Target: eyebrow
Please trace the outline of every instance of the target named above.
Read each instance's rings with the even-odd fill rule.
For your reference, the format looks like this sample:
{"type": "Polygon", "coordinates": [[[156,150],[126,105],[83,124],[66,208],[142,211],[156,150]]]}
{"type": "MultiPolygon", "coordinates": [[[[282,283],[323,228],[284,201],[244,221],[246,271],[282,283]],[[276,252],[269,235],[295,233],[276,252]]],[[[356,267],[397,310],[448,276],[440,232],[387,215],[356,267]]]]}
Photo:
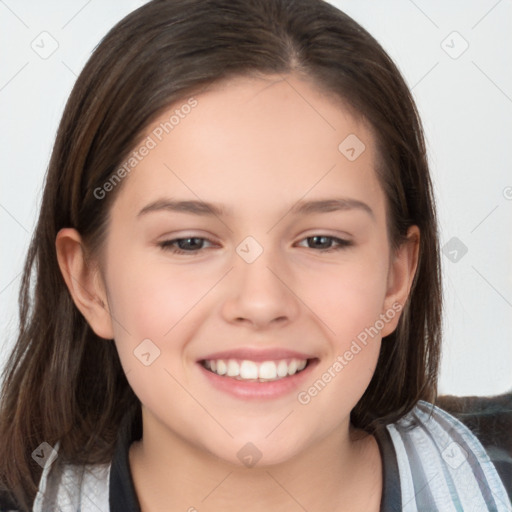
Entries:
{"type": "MultiPolygon", "coordinates": [[[[232,216],[231,210],[226,209],[223,205],[209,202],[193,200],[183,200],[159,199],[142,208],[136,216],[140,217],[151,212],[164,211],[187,213],[200,216],[215,216],[219,217],[232,216]]],[[[359,200],[348,198],[332,198],[306,201],[301,200],[296,203],[290,208],[288,213],[299,216],[302,215],[333,212],[334,211],[340,211],[359,210],[365,212],[375,219],[375,215],[372,209],[365,203],[359,200]]]]}

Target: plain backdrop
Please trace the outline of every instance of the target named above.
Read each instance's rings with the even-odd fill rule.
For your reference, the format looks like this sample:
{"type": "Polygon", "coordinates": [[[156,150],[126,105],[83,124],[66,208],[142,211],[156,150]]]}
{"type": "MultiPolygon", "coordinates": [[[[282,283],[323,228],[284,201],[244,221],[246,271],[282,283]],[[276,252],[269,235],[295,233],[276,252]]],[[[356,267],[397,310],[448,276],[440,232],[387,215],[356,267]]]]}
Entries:
{"type": "MultiPolygon", "coordinates": [[[[454,1],[395,0],[389,1],[352,0],[333,2],[372,33],[396,62],[413,92],[424,124],[440,220],[445,306],[443,355],[440,378],[440,392],[459,395],[494,395],[512,389],[512,4],[510,0],[454,1]]],[[[23,263],[38,213],[44,177],[60,116],[75,80],[96,45],[115,23],[144,2],[133,0],[56,0],[50,1],[0,0],[0,154],[1,158],[0,219],[1,260],[0,271],[0,368],[14,343],[17,326],[17,299],[23,263]]]]}

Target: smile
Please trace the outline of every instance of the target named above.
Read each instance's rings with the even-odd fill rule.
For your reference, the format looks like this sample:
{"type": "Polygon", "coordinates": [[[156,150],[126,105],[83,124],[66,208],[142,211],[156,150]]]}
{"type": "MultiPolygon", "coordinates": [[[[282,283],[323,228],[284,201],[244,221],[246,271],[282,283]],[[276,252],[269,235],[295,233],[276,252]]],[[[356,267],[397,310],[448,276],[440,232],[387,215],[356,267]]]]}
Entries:
{"type": "Polygon", "coordinates": [[[221,376],[229,377],[236,380],[255,382],[262,382],[277,381],[301,372],[308,366],[308,359],[294,359],[289,359],[260,361],[225,359],[213,359],[201,361],[202,366],[211,372],[221,376]]]}
{"type": "Polygon", "coordinates": [[[292,396],[311,376],[314,369],[319,363],[319,356],[311,352],[300,352],[283,347],[264,348],[244,347],[239,347],[226,350],[213,352],[196,359],[197,367],[208,385],[208,391],[216,390],[242,400],[252,399],[261,400],[277,399],[281,397],[292,396]]]}

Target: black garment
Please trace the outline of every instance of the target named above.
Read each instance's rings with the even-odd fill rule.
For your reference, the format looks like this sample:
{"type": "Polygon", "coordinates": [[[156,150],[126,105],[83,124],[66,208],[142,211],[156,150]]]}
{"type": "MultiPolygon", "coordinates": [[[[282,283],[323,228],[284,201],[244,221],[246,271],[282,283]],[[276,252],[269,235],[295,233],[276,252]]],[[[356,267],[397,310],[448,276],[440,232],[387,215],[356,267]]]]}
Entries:
{"type": "Polygon", "coordinates": [[[112,462],[110,477],[109,492],[110,512],[140,512],[140,506],[135,491],[132,477],[129,466],[128,451],[131,443],[142,438],[142,420],[140,411],[137,411],[134,418],[131,414],[126,416],[122,423],[112,462]]]}

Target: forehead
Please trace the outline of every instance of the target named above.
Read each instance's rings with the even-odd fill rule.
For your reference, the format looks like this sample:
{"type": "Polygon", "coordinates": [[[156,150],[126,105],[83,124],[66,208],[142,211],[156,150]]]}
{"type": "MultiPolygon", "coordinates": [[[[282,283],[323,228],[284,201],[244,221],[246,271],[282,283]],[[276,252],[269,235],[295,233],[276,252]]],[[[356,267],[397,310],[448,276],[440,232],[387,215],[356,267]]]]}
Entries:
{"type": "Polygon", "coordinates": [[[322,91],[312,83],[292,75],[264,77],[238,77],[213,84],[191,99],[187,97],[173,104],[146,129],[142,144],[150,142],[151,148],[130,173],[125,196],[133,204],[155,196],[159,191],[206,198],[227,204],[241,199],[245,206],[262,207],[275,201],[291,203],[305,196],[324,196],[334,188],[341,187],[340,191],[352,196],[374,195],[373,200],[379,201],[381,193],[375,174],[376,149],[371,130],[339,99],[322,91]]]}

